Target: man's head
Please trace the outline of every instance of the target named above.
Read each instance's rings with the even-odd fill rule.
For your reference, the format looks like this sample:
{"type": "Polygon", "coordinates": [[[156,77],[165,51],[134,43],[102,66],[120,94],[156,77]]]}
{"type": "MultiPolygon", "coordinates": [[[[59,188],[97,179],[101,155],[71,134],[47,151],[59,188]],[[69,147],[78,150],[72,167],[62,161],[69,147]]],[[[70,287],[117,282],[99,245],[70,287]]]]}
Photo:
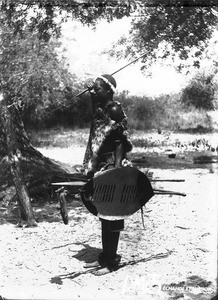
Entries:
{"type": "Polygon", "coordinates": [[[109,88],[113,93],[113,95],[116,91],[116,82],[113,76],[108,74],[103,74],[105,75],[102,75],[98,77],[97,78],[97,79],[101,79],[103,81],[107,88],[109,88]]]}
{"type": "Polygon", "coordinates": [[[95,97],[98,102],[100,106],[104,106],[107,102],[107,101],[112,100],[114,94],[116,90],[116,82],[114,78],[110,75],[105,74],[96,78],[93,88],[95,93],[95,97]]]}

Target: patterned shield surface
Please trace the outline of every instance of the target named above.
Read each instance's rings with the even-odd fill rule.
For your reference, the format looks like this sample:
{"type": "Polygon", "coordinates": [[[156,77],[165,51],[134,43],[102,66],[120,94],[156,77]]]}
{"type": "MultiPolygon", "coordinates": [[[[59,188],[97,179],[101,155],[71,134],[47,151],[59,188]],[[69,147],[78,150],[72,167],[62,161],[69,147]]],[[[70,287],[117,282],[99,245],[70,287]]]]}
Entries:
{"type": "Polygon", "coordinates": [[[82,201],[88,210],[93,214],[101,218],[108,220],[116,220],[123,219],[133,214],[148,202],[148,201],[154,194],[152,187],[149,180],[144,173],[133,167],[126,167],[122,168],[119,168],[103,171],[87,182],[82,189],[81,194],[82,201]]]}

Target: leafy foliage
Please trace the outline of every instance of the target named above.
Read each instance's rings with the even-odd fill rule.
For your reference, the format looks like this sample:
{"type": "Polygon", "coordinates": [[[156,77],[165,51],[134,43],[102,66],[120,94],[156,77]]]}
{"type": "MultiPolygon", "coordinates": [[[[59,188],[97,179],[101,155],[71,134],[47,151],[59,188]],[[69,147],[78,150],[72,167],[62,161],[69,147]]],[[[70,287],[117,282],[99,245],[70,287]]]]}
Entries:
{"type": "Polygon", "coordinates": [[[45,117],[55,106],[64,105],[66,101],[66,95],[70,86],[75,88],[76,83],[75,76],[69,73],[64,59],[59,57],[55,49],[59,47],[59,43],[54,39],[50,39],[49,41],[39,40],[36,32],[28,33],[25,38],[21,38],[19,35],[13,36],[9,28],[2,36],[2,44],[5,49],[2,55],[2,59],[0,62],[0,67],[2,71],[0,75],[1,81],[3,85],[2,87],[7,98],[7,102],[10,106],[14,103],[18,103],[20,107],[25,125],[31,123],[35,127],[40,120],[42,125],[45,117]]]}
{"type": "Polygon", "coordinates": [[[132,26],[130,32],[130,36],[126,38],[124,36],[120,41],[120,45],[126,45],[125,54],[127,57],[138,56],[138,53],[145,53],[146,55],[143,59],[143,69],[159,58],[163,60],[169,58],[175,63],[180,71],[183,66],[183,62],[189,58],[192,50],[193,66],[200,67],[201,56],[206,46],[207,42],[216,28],[218,23],[218,9],[217,2],[213,0],[204,1],[195,0],[191,1],[179,0],[153,1],[148,2],[146,1],[137,1],[138,7],[132,21],[132,26]]]}
{"type": "MultiPolygon", "coordinates": [[[[123,37],[122,42],[126,46],[126,55],[135,55],[139,52],[147,53],[144,63],[144,68],[151,62],[159,57],[164,58],[174,57],[175,61],[179,57],[182,61],[186,61],[192,48],[195,57],[194,64],[198,67],[202,51],[216,24],[217,18],[213,11],[217,9],[213,0],[208,0],[206,5],[199,5],[199,0],[187,1],[183,0],[151,1],[134,0],[124,1],[96,1],[86,0],[82,1],[66,0],[39,0],[35,1],[29,0],[3,0],[1,6],[1,16],[0,20],[1,30],[1,39],[0,44],[2,51],[0,63],[0,76],[1,86],[7,96],[7,104],[19,103],[25,124],[33,127],[51,126],[59,124],[84,126],[89,121],[90,111],[86,109],[87,103],[86,95],[77,103],[73,101],[73,95],[77,93],[78,83],[77,78],[67,71],[67,66],[63,58],[60,58],[55,50],[60,46],[57,40],[61,33],[60,28],[61,23],[69,18],[78,20],[85,24],[93,26],[102,18],[108,21],[126,16],[134,16],[130,36],[127,42],[123,37]]],[[[144,103],[139,101],[141,106],[135,114],[136,120],[141,120],[141,111],[145,112],[148,117],[153,116],[153,101],[144,103]]]]}
{"type": "Polygon", "coordinates": [[[182,93],[181,102],[187,106],[193,106],[199,109],[200,108],[207,110],[211,110],[214,109],[214,97],[215,93],[213,81],[214,74],[207,75],[203,73],[199,73],[201,74],[196,75],[196,77],[192,79],[188,86],[184,89],[182,93]]]}
{"type": "Polygon", "coordinates": [[[60,35],[61,22],[65,21],[69,18],[78,20],[85,24],[94,26],[99,19],[105,19],[110,22],[114,18],[120,18],[130,13],[129,1],[80,1],[66,0],[62,1],[56,0],[40,0],[36,1],[28,0],[5,0],[1,3],[0,26],[0,46],[1,50],[0,69],[0,83],[1,89],[7,97],[7,104],[19,103],[23,116],[23,120],[26,125],[37,126],[48,126],[55,125],[59,119],[62,123],[75,124],[76,122],[80,124],[86,119],[87,113],[83,118],[79,118],[78,107],[84,110],[84,102],[76,103],[72,100],[78,85],[76,77],[68,72],[64,59],[59,57],[56,51],[60,44],[57,39],[60,35]]]}
{"type": "Polygon", "coordinates": [[[52,33],[60,36],[60,28],[59,24],[61,21],[65,21],[69,18],[79,20],[82,24],[95,25],[98,20],[102,19],[106,19],[107,21],[111,21],[115,18],[121,18],[130,15],[131,7],[131,3],[134,4],[134,1],[127,1],[115,0],[103,1],[99,0],[95,1],[89,0],[80,1],[76,0],[39,0],[35,1],[29,0],[3,0],[1,10],[6,13],[8,22],[14,29],[15,33],[19,32],[20,34],[27,27],[31,30],[36,30],[41,38],[48,40],[52,33]]]}

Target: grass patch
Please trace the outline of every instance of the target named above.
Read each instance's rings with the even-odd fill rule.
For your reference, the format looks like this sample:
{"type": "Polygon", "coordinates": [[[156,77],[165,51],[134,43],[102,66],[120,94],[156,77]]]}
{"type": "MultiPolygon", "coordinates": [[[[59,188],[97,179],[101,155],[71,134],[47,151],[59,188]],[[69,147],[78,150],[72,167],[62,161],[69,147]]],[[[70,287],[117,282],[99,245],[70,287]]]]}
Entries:
{"type": "Polygon", "coordinates": [[[41,130],[35,131],[33,130],[27,131],[28,136],[30,139],[33,146],[37,148],[38,147],[42,147],[46,148],[53,147],[64,148],[76,146],[86,146],[88,141],[89,132],[89,128],[83,129],[75,129],[60,127],[56,127],[58,128],[44,130],[40,131],[41,130]]]}
{"type": "MultiPolygon", "coordinates": [[[[196,144],[196,140],[203,140],[208,141],[208,144],[212,144],[217,146],[217,140],[214,133],[203,133],[183,132],[178,133],[170,131],[165,130],[161,131],[161,133],[156,130],[131,130],[130,137],[134,147],[135,148],[149,149],[159,147],[172,147],[180,145],[191,145],[196,144]]],[[[85,148],[87,144],[88,140],[89,132],[89,128],[83,129],[76,128],[74,129],[59,127],[58,128],[39,131],[28,131],[28,135],[33,146],[37,148],[62,148],[62,149],[70,147],[80,147],[85,148]]]]}

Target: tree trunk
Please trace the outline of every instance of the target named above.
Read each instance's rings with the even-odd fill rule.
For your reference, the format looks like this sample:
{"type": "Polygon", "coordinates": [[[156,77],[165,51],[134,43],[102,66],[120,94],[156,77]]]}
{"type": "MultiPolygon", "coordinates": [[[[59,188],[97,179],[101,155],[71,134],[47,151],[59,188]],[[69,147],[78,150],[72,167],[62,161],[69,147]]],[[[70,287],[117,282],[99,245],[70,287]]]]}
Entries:
{"type": "Polygon", "coordinates": [[[15,187],[17,198],[19,204],[21,217],[22,221],[26,222],[26,226],[30,227],[31,226],[38,226],[34,218],[33,211],[31,205],[30,199],[24,180],[22,172],[20,165],[20,159],[21,155],[19,150],[17,146],[17,142],[16,140],[14,124],[11,117],[8,109],[5,103],[2,95],[0,95],[1,109],[1,119],[3,130],[5,134],[5,139],[8,158],[11,173],[13,182],[15,187]]]}
{"type": "MultiPolygon", "coordinates": [[[[51,182],[60,181],[66,181],[73,180],[75,177],[73,173],[77,171],[72,167],[60,165],[60,164],[45,157],[31,145],[26,133],[18,110],[15,105],[7,106],[4,101],[0,101],[0,201],[3,199],[6,203],[10,202],[14,199],[17,199],[20,207],[20,216],[23,222],[31,226],[35,225],[35,222],[31,206],[30,197],[33,201],[53,199],[53,190],[51,186],[51,182]]],[[[76,174],[77,178],[81,174],[76,174]]]]}
{"type": "Polygon", "coordinates": [[[15,150],[17,152],[16,153],[12,155],[11,151],[9,154],[10,168],[16,192],[20,210],[20,215],[21,219],[18,225],[19,226],[23,226],[26,222],[26,226],[29,227],[37,226],[37,224],[34,218],[33,212],[29,195],[24,180],[22,172],[20,165],[19,152],[15,150]]]}

